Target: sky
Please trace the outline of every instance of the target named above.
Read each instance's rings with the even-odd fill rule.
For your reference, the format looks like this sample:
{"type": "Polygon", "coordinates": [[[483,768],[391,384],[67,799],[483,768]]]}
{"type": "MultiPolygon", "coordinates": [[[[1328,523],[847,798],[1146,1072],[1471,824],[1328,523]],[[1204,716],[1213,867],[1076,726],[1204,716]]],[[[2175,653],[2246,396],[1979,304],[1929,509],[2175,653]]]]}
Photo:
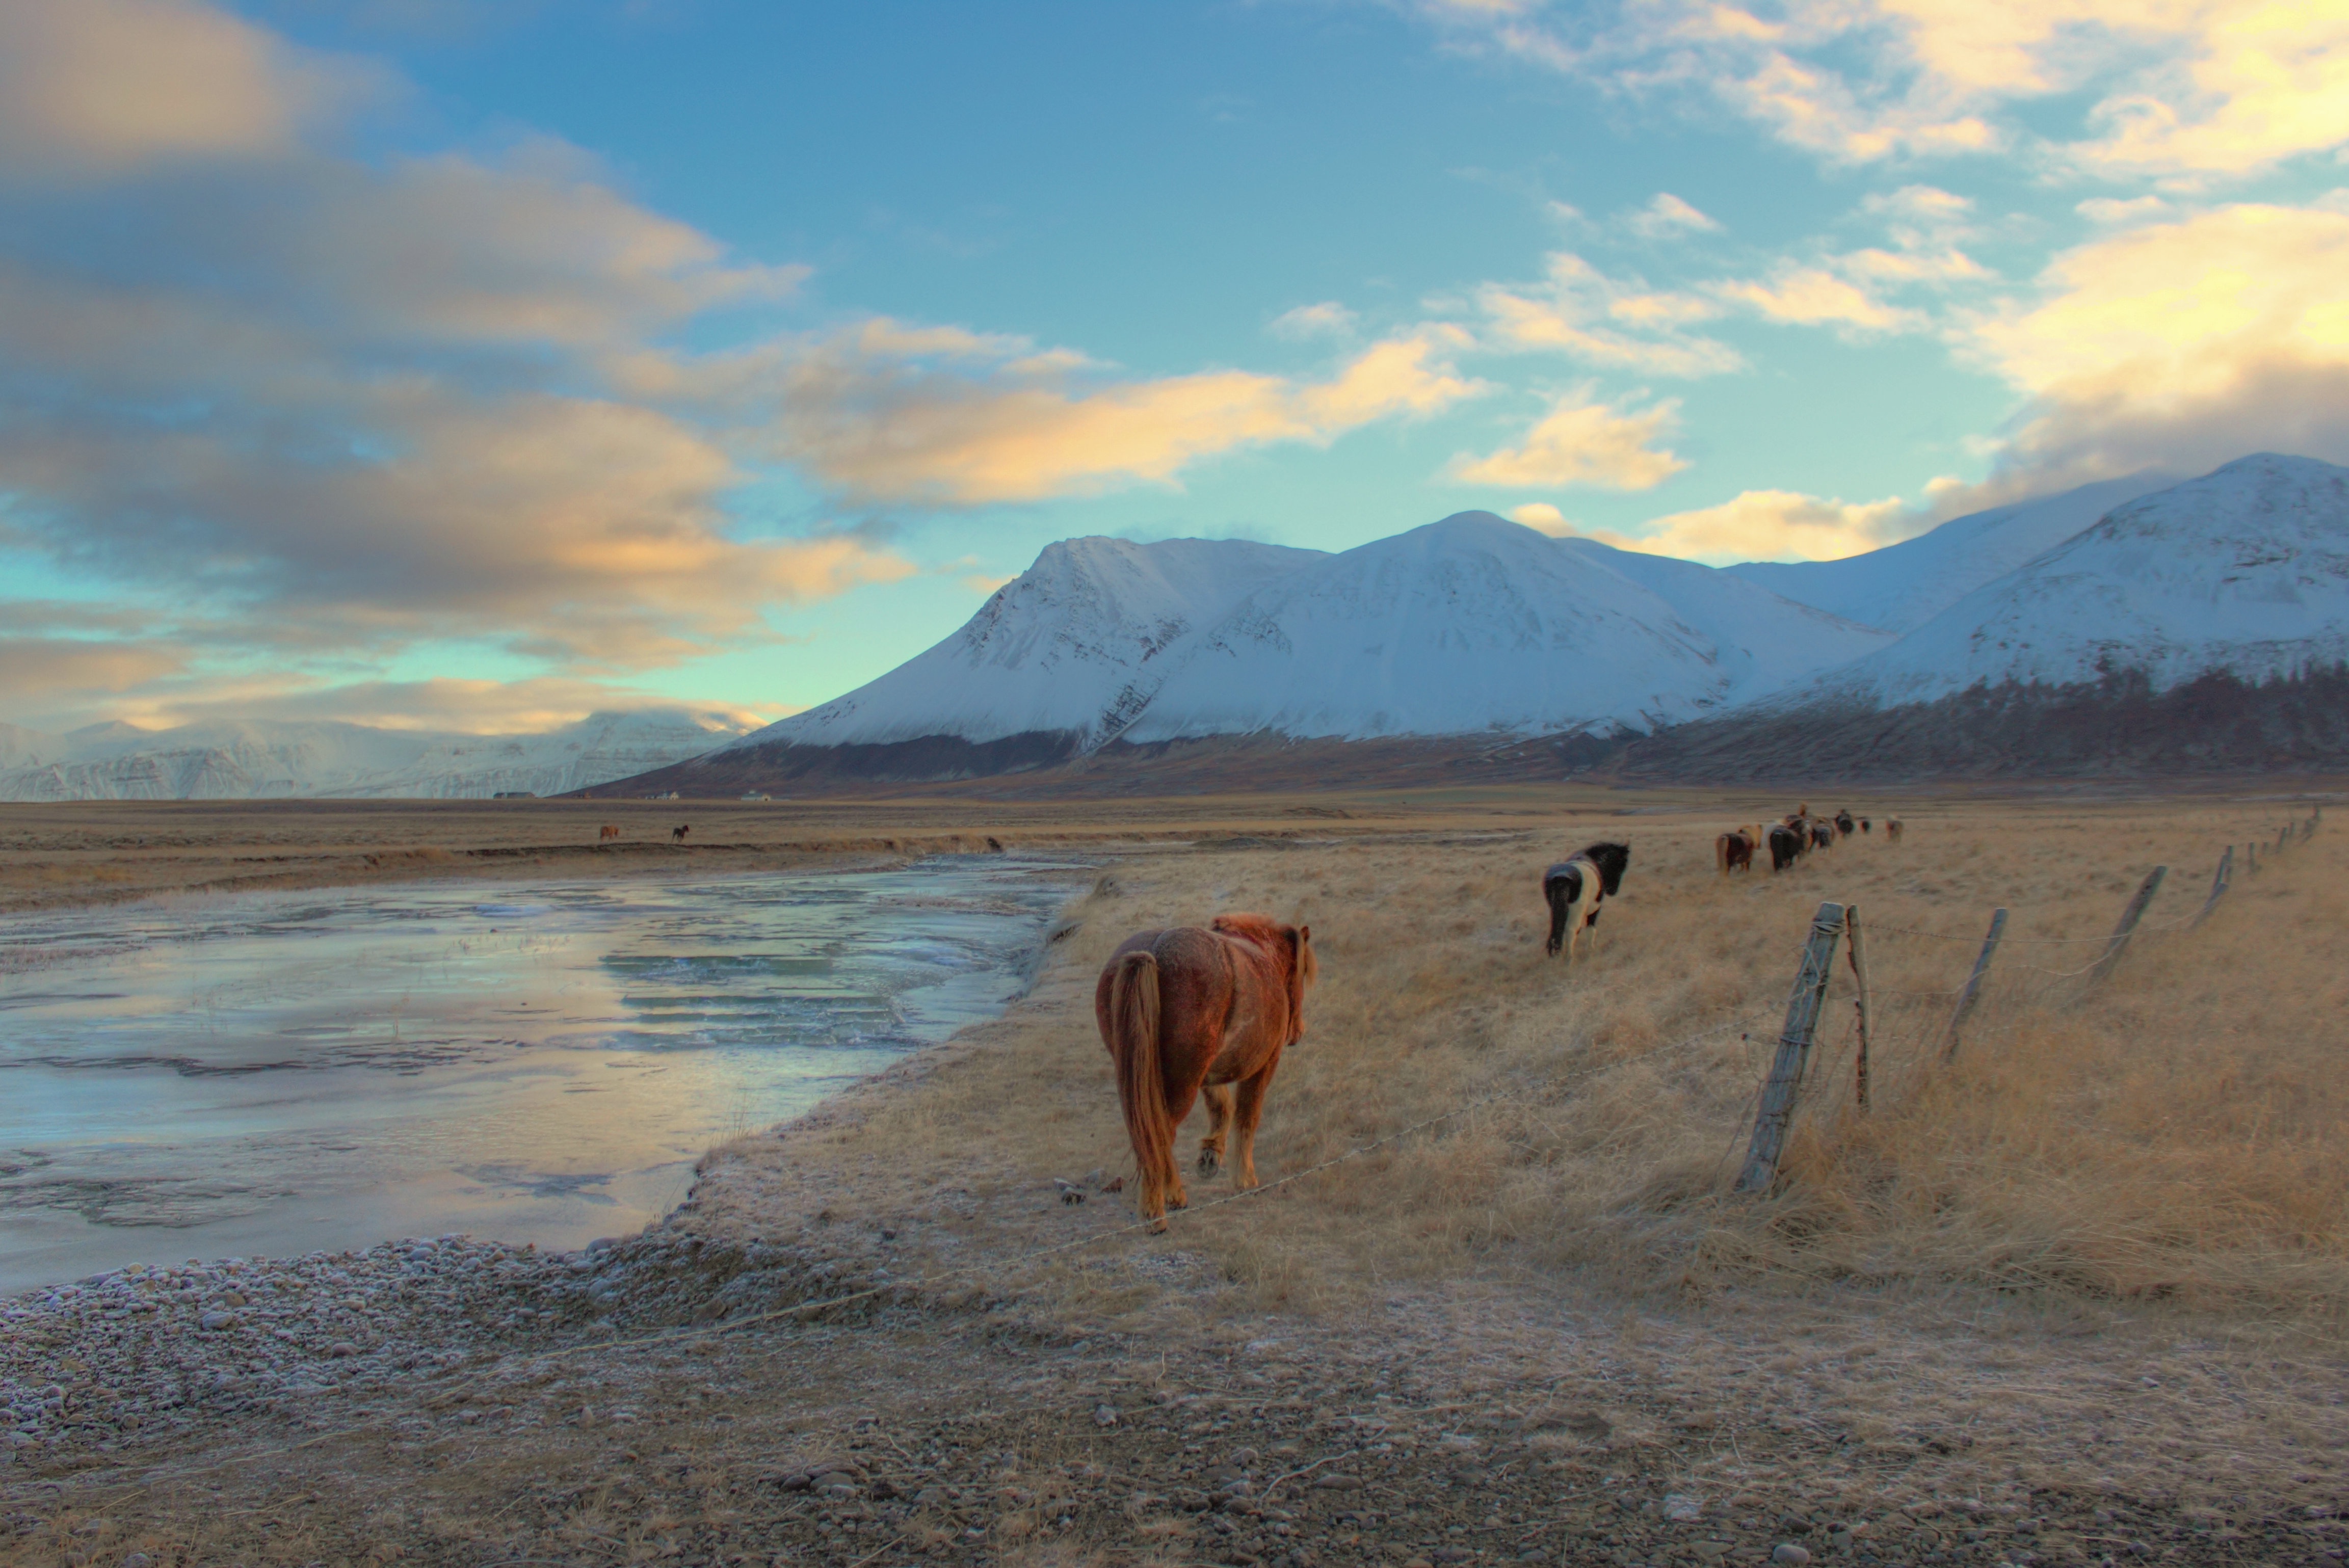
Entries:
{"type": "Polygon", "coordinates": [[[2349,461],[2349,7],[2333,0],[1164,0],[827,5],[737,0],[0,0],[0,721],[35,727],[313,718],[483,732],[545,728],[598,710],[673,702],[764,720],[833,697],[947,635],[1050,541],[1081,535],[1241,537],[1339,551],[1467,510],[1710,562],[1841,558],[1987,506],[2150,467],[2190,474],[2258,449],[2349,461]]]}

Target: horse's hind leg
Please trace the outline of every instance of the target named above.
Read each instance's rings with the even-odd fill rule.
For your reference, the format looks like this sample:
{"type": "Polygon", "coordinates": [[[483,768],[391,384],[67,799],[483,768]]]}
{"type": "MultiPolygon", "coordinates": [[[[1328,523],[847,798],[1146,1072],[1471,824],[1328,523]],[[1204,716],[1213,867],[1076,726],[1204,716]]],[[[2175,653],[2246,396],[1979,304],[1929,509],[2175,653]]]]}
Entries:
{"type": "Polygon", "coordinates": [[[1233,1122],[1237,1188],[1244,1191],[1258,1186],[1253,1158],[1253,1146],[1268,1088],[1278,1064],[1278,1056],[1256,1075],[1237,1083],[1233,1122]]]}
{"type": "Polygon", "coordinates": [[[1209,1084],[1201,1091],[1209,1115],[1209,1129],[1200,1146],[1196,1168],[1203,1176],[1212,1176],[1222,1169],[1233,1117],[1234,1090],[1230,1085],[1209,1084]]]}

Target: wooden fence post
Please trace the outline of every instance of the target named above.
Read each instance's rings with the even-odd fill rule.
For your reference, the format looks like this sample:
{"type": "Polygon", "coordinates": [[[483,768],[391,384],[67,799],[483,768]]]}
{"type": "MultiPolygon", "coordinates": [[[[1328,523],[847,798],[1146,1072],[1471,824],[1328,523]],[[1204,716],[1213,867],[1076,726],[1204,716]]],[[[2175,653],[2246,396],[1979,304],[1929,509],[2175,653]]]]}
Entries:
{"type": "Polygon", "coordinates": [[[2255,876],[2259,871],[2257,842],[2248,842],[2245,847],[2247,855],[2247,873],[2255,876]]]}
{"type": "Polygon", "coordinates": [[[1981,986],[1991,966],[1993,956],[2001,942],[2009,911],[2002,907],[1994,910],[1983,944],[1945,1031],[1941,1050],[1944,1061],[1954,1059],[1960,1044],[1961,1028],[1976,1004],[1981,986]]]}
{"type": "Polygon", "coordinates": [[[1764,1085],[1747,1158],[1734,1189],[1740,1192],[1764,1192],[1772,1185],[1818,1022],[1837,944],[1845,924],[1845,906],[1824,902],[1815,917],[1789,999],[1785,1022],[1769,1075],[1764,1085]]]}
{"type": "Polygon", "coordinates": [[[2230,887],[2233,857],[2233,847],[2230,844],[2222,853],[2210,891],[2203,905],[2189,923],[2189,929],[2197,927],[2207,919],[2230,887]]]}
{"type": "Polygon", "coordinates": [[[2134,931],[2166,878],[2168,867],[2162,865],[2153,869],[2127,904],[2103,953],[2088,971],[2086,988],[2093,990],[2109,976],[2127,947],[2134,931]]]}
{"type": "Polygon", "coordinates": [[[1856,906],[1847,906],[1847,956],[1857,985],[1856,1003],[1857,1033],[1856,1057],[1856,1102],[1862,1110],[1868,1109],[1868,1074],[1872,1016],[1871,988],[1859,909],[1856,906]]]}

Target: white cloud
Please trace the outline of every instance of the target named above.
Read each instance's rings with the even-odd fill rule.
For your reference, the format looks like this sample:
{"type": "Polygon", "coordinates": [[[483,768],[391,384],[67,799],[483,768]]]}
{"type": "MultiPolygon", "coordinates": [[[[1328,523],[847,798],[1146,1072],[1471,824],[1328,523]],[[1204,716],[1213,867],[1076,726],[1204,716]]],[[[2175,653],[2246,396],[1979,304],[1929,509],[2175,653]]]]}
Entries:
{"type": "Polygon", "coordinates": [[[1229,369],[1123,382],[1078,377],[1066,363],[1026,353],[993,363],[971,354],[964,364],[942,364],[885,346],[864,328],[750,355],[722,371],[742,401],[763,406],[767,448],[826,485],[856,500],[961,506],[1087,493],[1136,481],[1171,483],[1185,466],[1216,454],[1276,442],[1322,444],[1374,420],[1433,413],[1487,389],[1453,369],[1450,358],[1470,342],[1459,328],[1433,325],[1371,345],[1319,383],[1229,369]]]}
{"type": "Polygon", "coordinates": [[[1919,531],[1924,518],[1898,499],[1857,503],[1775,490],[1745,491],[1720,505],[1667,515],[1645,525],[1635,538],[1610,542],[1650,552],[1719,563],[1757,560],[1833,560],[1874,550],[1919,531]]]}
{"type": "Polygon", "coordinates": [[[1561,252],[1548,257],[1548,277],[1544,284],[1485,284],[1475,291],[1476,306],[1486,320],[1481,335],[1486,346],[1503,350],[1558,352],[1592,366],[1645,375],[1694,377],[1737,370],[1744,362],[1733,347],[1691,328],[1723,313],[1720,304],[1694,293],[1651,288],[1640,279],[1609,277],[1577,253],[1561,252]]]}
{"type": "Polygon", "coordinates": [[[1717,222],[1682,199],[1668,192],[1660,192],[1645,206],[1627,220],[1628,225],[1641,235],[1651,238],[1667,238],[1687,233],[1718,232],[1722,227],[1717,222]]]}
{"type": "Polygon", "coordinates": [[[1357,325],[1356,313],[1336,302],[1321,302],[1294,308],[1275,318],[1267,329],[1273,336],[1299,340],[1326,335],[1342,338],[1350,336],[1357,325]]]}
{"type": "Polygon", "coordinates": [[[1522,444],[1478,458],[1462,453],[1446,470],[1451,478],[1469,483],[1522,488],[1546,488],[1576,485],[1630,490],[1651,489],[1688,466],[1671,452],[1653,445],[1673,426],[1677,406],[1668,401],[1639,412],[1626,413],[1594,400],[1587,388],[1559,399],[1549,414],[1533,427],[1522,444]]]}
{"type": "Polygon", "coordinates": [[[2044,488],[2156,466],[2172,469],[2208,467],[2253,449],[2275,449],[2349,461],[2349,211],[2240,203],[2116,233],[2064,253],[2042,273],[2036,300],[2018,301],[1965,322],[1960,346],[2033,398],[2004,455],[2009,468],[2031,472],[2044,488]]]}
{"type": "Polygon", "coordinates": [[[1614,4],[1555,1],[1490,13],[1450,6],[1427,13],[1449,30],[1615,91],[1693,84],[1771,129],[1781,139],[1839,163],[2001,151],[2027,137],[2018,107],[2071,97],[2088,105],[2070,129],[2048,136],[2064,162],[2111,176],[2188,180],[2250,174],[2282,160],[2349,145],[2349,9],[2318,0],[1785,0],[1764,10],[1719,0],[1617,0],[1614,4]]]}

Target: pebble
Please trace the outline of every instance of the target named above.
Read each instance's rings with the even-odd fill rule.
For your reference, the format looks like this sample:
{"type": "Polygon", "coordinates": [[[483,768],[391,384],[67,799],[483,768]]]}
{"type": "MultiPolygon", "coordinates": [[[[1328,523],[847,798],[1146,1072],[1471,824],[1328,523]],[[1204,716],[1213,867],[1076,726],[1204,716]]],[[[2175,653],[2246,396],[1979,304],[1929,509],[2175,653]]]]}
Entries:
{"type": "Polygon", "coordinates": [[[1702,1517],[1702,1508],[1699,1499],[1689,1494],[1673,1493],[1665,1495],[1662,1501],[1662,1514],[1665,1519],[1676,1522],[1694,1522],[1702,1517]]]}
{"type": "Polygon", "coordinates": [[[1096,1426],[1104,1429],[1113,1428],[1118,1425],[1119,1418],[1115,1408],[1105,1403],[1097,1406],[1093,1412],[1093,1419],[1096,1426]]]}
{"type": "Polygon", "coordinates": [[[355,1252],[178,1264],[140,1264],[0,1300],[0,1455],[26,1448],[62,1455],[191,1425],[199,1417],[291,1407],[339,1388],[373,1386],[417,1369],[455,1366],[480,1353],[523,1348],[523,1334],[575,1339],[619,1306],[673,1318],[680,1302],[710,1299],[761,1264],[771,1287],[787,1251],[710,1257],[683,1235],[657,1229],[586,1257],[455,1237],[390,1243],[355,1252]]]}
{"type": "Polygon", "coordinates": [[[1791,1542],[1781,1542],[1773,1550],[1771,1562],[1798,1566],[1811,1563],[1811,1553],[1806,1547],[1791,1542]]]}

